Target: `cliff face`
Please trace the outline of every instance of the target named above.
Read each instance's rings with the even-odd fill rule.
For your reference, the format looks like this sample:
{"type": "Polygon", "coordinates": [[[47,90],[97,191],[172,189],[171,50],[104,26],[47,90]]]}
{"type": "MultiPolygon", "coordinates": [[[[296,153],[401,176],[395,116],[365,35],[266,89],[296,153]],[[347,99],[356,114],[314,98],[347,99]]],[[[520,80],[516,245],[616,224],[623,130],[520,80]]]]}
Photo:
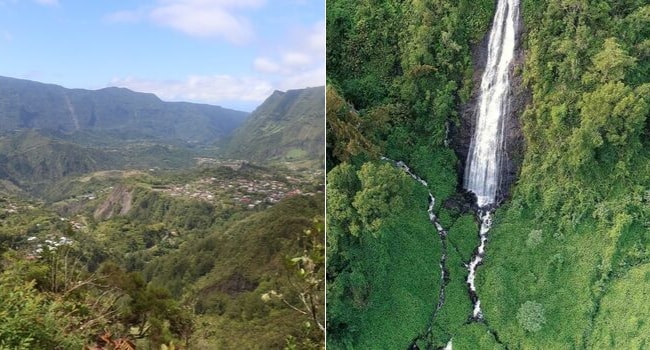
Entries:
{"type": "MultiPolygon", "coordinates": [[[[525,53],[521,45],[522,37],[525,33],[522,22],[520,17],[514,63],[511,69],[511,80],[512,86],[509,107],[505,122],[505,153],[501,165],[502,169],[501,184],[497,196],[497,202],[509,196],[510,187],[517,179],[522,160],[525,143],[521,128],[520,117],[531,99],[530,93],[523,84],[522,73],[525,60],[525,53]]],[[[472,49],[473,73],[473,85],[471,97],[465,104],[461,105],[459,110],[460,120],[459,125],[452,125],[450,129],[451,145],[459,159],[458,173],[458,183],[462,186],[470,144],[474,133],[476,121],[476,110],[480,92],[480,86],[487,59],[489,35],[489,30],[480,42],[472,49]]]]}
{"type": "Polygon", "coordinates": [[[133,189],[127,187],[123,185],[118,185],[113,190],[110,195],[95,211],[93,216],[97,220],[107,220],[115,216],[119,216],[126,215],[131,209],[133,201],[133,189]]]}

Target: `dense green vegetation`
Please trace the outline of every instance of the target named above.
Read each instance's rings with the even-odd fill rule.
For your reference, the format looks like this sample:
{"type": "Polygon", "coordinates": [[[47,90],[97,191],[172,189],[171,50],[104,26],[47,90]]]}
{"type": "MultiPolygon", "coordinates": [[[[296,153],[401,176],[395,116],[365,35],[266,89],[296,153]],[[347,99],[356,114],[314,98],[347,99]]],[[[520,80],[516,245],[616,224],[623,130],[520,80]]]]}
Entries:
{"type": "MultiPolygon", "coordinates": [[[[462,326],[472,308],[464,288],[462,262],[467,260],[475,240],[476,226],[470,217],[442,207],[441,203],[456,192],[456,154],[444,144],[449,123],[458,121],[457,105],[468,100],[472,85],[471,45],[478,43],[490,24],[493,1],[468,2],[434,1],[357,1],[327,1],[327,39],[328,85],[327,89],[328,205],[327,245],[328,249],[328,347],[335,348],[405,349],[417,338],[420,345],[443,346],[462,326]],[[437,198],[436,210],[445,225],[453,228],[450,234],[449,264],[453,278],[448,287],[448,301],[432,323],[432,315],[438,300],[440,284],[440,240],[427,215],[427,190],[401,171],[377,159],[380,154],[403,161],[428,182],[428,189],[437,198]]],[[[477,333],[467,333],[466,338],[478,337],[477,333]]]]}
{"type": "Polygon", "coordinates": [[[476,243],[477,227],[471,215],[462,213],[456,179],[456,156],[444,143],[448,123],[457,121],[457,112],[471,91],[472,68],[470,50],[488,30],[494,2],[405,1],[338,1],[328,1],[327,33],[328,75],[327,99],[328,193],[328,345],[334,348],[406,349],[415,339],[420,348],[442,346],[451,338],[456,349],[561,349],[642,348],[648,345],[648,309],[642,298],[649,260],[650,160],[650,64],[650,7],[643,1],[523,0],[522,5],[524,64],[517,69],[532,97],[521,119],[526,144],[519,178],[507,203],[496,212],[485,264],[479,269],[477,283],[486,323],[465,323],[471,311],[462,264],[467,261],[476,243]],[[419,185],[378,159],[379,154],[404,161],[429,184],[429,189],[437,199],[436,212],[449,232],[448,266],[451,274],[444,305],[430,323],[439,291],[439,242],[426,218],[426,194],[419,185]]]}
{"type": "Polygon", "coordinates": [[[149,141],[118,141],[93,133],[79,133],[72,135],[53,133],[43,130],[28,129],[0,135],[0,177],[7,187],[15,187],[38,197],[45,197],[58,189],[50,184],[59,180],[65,181],[68,177],[109,169],[134,169],[145,170],[152,169],[165,170],[192,167],[196,162],[195,157],[200,156],[203,151],[186,147],[185,145],[162,144],[149,141]],[[89,140],[78,140],[80,136],[91,138],[98,143],[93,143],[89,140]],[[113,140],[105,144],[101,142],[107,140],[113,140]]]}
{"type": "MultiPolygon", "coordinates": [[[[110,332],[114,339],[130,339],[139,348],[159,349],[163,344],[192,349],[282,348],[320,349],[323,343],[324,305],[324,232],[323,227],[324,199],[322,194],[290,196],[271,206],[249,209],[245,206],[224,205],[229,194],[216,191],[219,185],[263,178],[280,180],[296,173],[249,166],[238,169],[212,167],[158,176],[135,172],[99,173],[61,183],[59,193],[67,193],[72,197],[56,203],[30,202],[18,197],[0,199],[0,315],[4,321],[0,327],[0,349],[79,349],[85,344],[102,344],[96,339],[110,332]],[[190,184],[206,184],[206,178],[215,180],[211,193],[223,199],[215,203],[179,193],[171,194],[160,190],[180,181],[190,184]]],[[[304,183],[304,191],[311,189],[309,183],[304,183]]],[[[209,190],[197,188],[202,193],[209,190]]]]}
{"type": "Polygon", "coordinates": [[[499,211],[499,224],[494,228],[489,258],[479,279],[486,315],[509,347],[578,348],[643,348],[648,339],[646,324],[637,320],[649,316],[645,303],[631,296],[631,285],[640,286],[647,282],[638,272],[646,269],[649,259],[648,213],[650,182],[649,135],[650,91],[649,50],[650,7],[643,1],[607,2],[601,1],[524,1],[523,13],[528,30],[524,39],[527,57],[523,72],[525,80],[532,93],[532,102],[522,117],[527,147],[519,181],[511,203],[499,211]],[[546,321],[534,331],[511,316],[531,301],[543,306],[546,321]],[[626,304],[636,312],[624,315],[626,304]]]}
{"type": "Polygon", "coordinates": [[[323,145],[324,141],[324,87],[319,87],[291,90],[284,92],[276,91],[253,111],[245,123],[235,131],[226,148],[227,155],[240,159],[246,159],[260,163],[267,163],[271,161],[310,161],[321,168],[324,155],[323,145]]]}
{"type": "Polygon", "coordinates": [[[363,348],[403,348],[409,340],[390,336],[394,334],[407,334],[414,335],[420,332],[435,300],[430,292],[439,286],[439,277],[436,273],[419,274],[429,267],[410,269],[439,259],[439,243],[428,222],[426,212],[426,193],[423,188],[415,186],[406,175],[387,164],[366,163],[356,174],[352,166],[344,164],[330,171],[327,193],[328,207],[327,255],[328,260],[328,346],[334,348],[345,345],[363,348]],[[357,181],[359,186],[358,191],[346,187],[344,181],[357,181]]]}

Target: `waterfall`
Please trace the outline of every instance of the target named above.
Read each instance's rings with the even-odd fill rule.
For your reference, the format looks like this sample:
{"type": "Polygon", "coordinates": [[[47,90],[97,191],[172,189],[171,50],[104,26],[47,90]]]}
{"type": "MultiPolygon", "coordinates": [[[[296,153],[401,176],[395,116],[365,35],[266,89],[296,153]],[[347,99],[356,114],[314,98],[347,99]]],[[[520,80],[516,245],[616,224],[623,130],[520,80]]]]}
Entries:
{"type": "Polygon", "coordinates": [[[514,56],[518,13],[518,0],[499,0],[493,22],[489,38],[487,63],[481,81],[478,105],[476,112],[476,124],[474,133],[468,153],[464,187],[476,195],[478,207],[483,207],[495,203],[500,181],[501,157],[505,145],[504,138],[505,117],[508,112],[510,88],[509,75],[509,69],[514,56]]]}
{"type": "MultiPolygon", "coordinates": [[[[498,0],[497,8],[490,33],[488,47],[488,57],[485,70],[482,77],[478,106],[476,112],[476,126],[468,154],[464,186],[468,190],[477,195],[478,215],[481,224],[479,234],[480,242],[471,259],[466,265],[469,273],[466,281],[473,306],[472,314],[470,320],[479,321],[483,320],[480,301],[475,286],[476,270],[485,257],[488,233],[492,224],[491,209],[496,202],[500,183],[501,157],[505,147],[504,137],[505,119],[508,112],[510,90],[509,71],[515,52],[517,21],[519,15],[518,0],[498,0]]],[[[444,304],[446,287],[450,278],[446,266],[447,252],[446,245],[447,233],[439,222],[433,210],[435,199],[429,192],[429,219],[438,232],[441,242],[442,252],[439,264],[441,271],[441,286],[436,307],[433,313],[431,325],[427,332],[430,333],[434,317],[444,304]]],[[[428,187],[426,181],[414,174],[406,164],[401,161],[394,161],[382,156],[383,161],[389,161],[407,173],[422,185],[428,187]]],[[[450,339],[444,349],[452,349],[452,343],[450,339]]],[[[414,341],[411,348],[418,348],[414,341]]]]}
{"type": "Polygon", "coordinates": [[[489,38],[487,63],[482,78],[478,106],[476,112],[476,125],[468,154],[464,185],[467,190],[472,192],[477,196],[478,214],[480,221],[479,244],[467,266],[469,274],[466,281],[469,289],[470,298],[473,305],[472,320],[483,320],[480,301],[475,286],[476,269],[482,262],[485,255],[488,233],[492,224],[491,213],[489,208],[495,204],[500,183],[501,159],[505,146],[504,137],[505,119],[509,109],[510,81],[509,82],[510,68],[515,52],[517,21],[519,13],[518,0],[499,0],[493,22],[489,38]]]}

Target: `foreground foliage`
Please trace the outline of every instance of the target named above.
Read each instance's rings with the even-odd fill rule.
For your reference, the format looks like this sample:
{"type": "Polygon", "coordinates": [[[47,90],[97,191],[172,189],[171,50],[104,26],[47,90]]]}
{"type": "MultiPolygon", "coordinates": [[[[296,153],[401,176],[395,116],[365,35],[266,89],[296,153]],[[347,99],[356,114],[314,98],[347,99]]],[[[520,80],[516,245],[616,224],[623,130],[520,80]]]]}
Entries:
{"type": "MultiPolygon", "coordinates": [[[[225,200],[216,204],[189,196],[173,195],[162,191],[177,181],[217,186],[263,179],[273,181],[274,171],[251,166],[237,170],[226,168],[204,168],[177,174],[99,173],[61,183],[54,198],[69,194],[65,200],[52,204],[11,197],[0,198],[0,317],[0,349],[80,349],[85,345],[92,349],[113,349],[119,345],[155,349],[187,349],[284,348],[321,349],[324,343],[324,270],[323,194],[289,196],[274,205],[266,204],[253,209],[225,200]],[[278,298],[264,298],[270,292],[278,298]]],[[[300,183],[305,192],[315,190],[310,183],[300,183]]],[[[215,190],[210,193],[216,196],[232,196],[215,190]]],[[[298,175],[291,173],[295,182],[298,175]]]]}

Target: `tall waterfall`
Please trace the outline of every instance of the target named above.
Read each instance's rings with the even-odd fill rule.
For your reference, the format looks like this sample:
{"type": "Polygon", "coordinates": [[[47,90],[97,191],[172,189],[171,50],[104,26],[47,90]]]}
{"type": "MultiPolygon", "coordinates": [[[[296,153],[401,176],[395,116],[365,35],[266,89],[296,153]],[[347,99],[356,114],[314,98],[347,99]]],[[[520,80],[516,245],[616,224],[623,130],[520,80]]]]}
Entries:
{"type": "Polygon", "coordinates": [[[482,78],[477,111],[475,131],[469,149],[465,177],[465,188],[477,195],[477,206],[482,207],[495,203],[500,180],[501,156],[505,147],[504,136],[504,125],[505,117],[508,112],[510,88],[509,69],[514,56],[518,13],[518,0],[499,0],[493,22],[489,38],[487,63],[482,78]]]}
{"type": "Polygon", "coordinates": [[[518,0],[499,0],[490,33],[488,48],[488,57],[485,70],[482,77],[476,119],[476,126],[469,150],[465,176],[465,188],[477,195],[478,214],[481,224],[479,233],[480,243],[467,266],[469,274],[466,281],[469,288],[470,297],[473,304],[472,320],[482,320],[483,316],[481,308],[481,303],[477,293],[475,283],[476,269],[482,262],[485,256],[488,233],[492,223],[491,214],[489,206],[495,204],[498,189],[500,185],[501,157],[505,147],[504,136],[505,119],[509,108],[510,82],[509,78],[510,68],[515,52],[517,22],[519,14],[518,0]]]}

